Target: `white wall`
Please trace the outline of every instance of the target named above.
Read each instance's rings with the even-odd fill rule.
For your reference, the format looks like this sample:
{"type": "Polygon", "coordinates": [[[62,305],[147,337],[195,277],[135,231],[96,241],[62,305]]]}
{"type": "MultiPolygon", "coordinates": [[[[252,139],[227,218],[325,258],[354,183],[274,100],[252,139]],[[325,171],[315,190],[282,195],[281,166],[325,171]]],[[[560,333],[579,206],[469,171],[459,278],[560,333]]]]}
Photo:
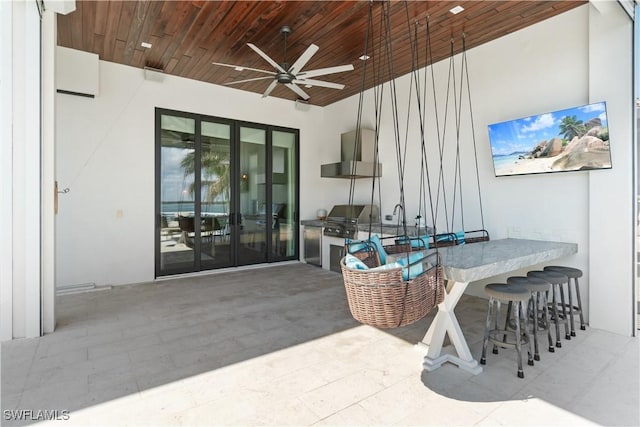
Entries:
{"type": "MultiPolygon", "coordinates": [[[[589,271],[588,267],[589,245],[589,172],[508,177],[495,178],[489,146],[487,124],[575,106],[589,101],[589,82],[588,7],[580,7],[467,52],[485,226],[492,238],[518,237],[576,242],[580,248],[578,254],[561,261],[585,270],[586,276],[582,281],[584,304],[588,306],[589,271]]],[[[473,141],[469,128],[470,119],[463,116],[461,136],[461,156],[464,163],[463,190],[466,229],[481,228],[473,158],[473,141]]],[[[399,199],[391,115],[384,113],[381,133],[383,213],[388,213],[399,199]]],[[[413,218],[417,212],[419,160],[419,126],[416,116],[411,116],[409,160],[405,181],[408,217],[413,218]]],[[[447,185],[447,202],[451,207],[456,138],[451,103],[445,142],[445,181],[447,185]]],[[[357,100],[349,99],[326,108],[326,120],[335,123],[336,133],[354,127],[354,121],[349,119],[349,113],[356,110],[357,100]]],[[[427,101],[427,143],[430,148],[430,175],[435,189],[437,179],[438,161],[433,98],[427,101]]],[[[449,60],[434,65],[440,121],[444,119],[449,60]]],[[[405,76],[397,81],[401,137],[403,141],[409,99],[416,96],[409,93],[409,78],[405,76]]],[[[444,213],[439,211],[437,223],[440,230],[444,227],[444,213]]],[[[470,286],[469,293],[481,294],[481,286],[470,286]]],[[[458,55],[455,65],[459,88],[460,59],[458,55]]],[[[362,187],[358,190],[368,197],[370,190],[362,187]]],[[[416,111],[416,101],[411,99],[411,110],[416,111]]],[[[371,120],[372,114],[370,110],[366,119],[371,120]]]]}
{"type": "MultiPolygon", "coordinates": [[[[532,200],[539,199],[557,206],[564,202],[586,208],[587,173],[499,178],[494,177],[486,125],[496,122],[576,105],[588,101],[588,75],[584,72],[576,74],[576,69],[585,69],[588,65],[586,9],[580,8],[472,50],[467,53],[469,65],[475,130],[486,225],[496,238],[517,234],[546,238],[551,230],[556,235],[571,231],[573,237],[586,229],[587,217],[577,221],[558,215],[561,222],[550,222],[543,216],[528,214],[532,200]],[[568,186],[582,191],[562,191],[568,186]],[[552,48],[560,38],[562,47],[552,48]],[[570,62],[571,67],[561,66],[570,62]],[[502,213],[508,207],[509,213],[502,213]]],[[[403,142],[409,101],[412,109],[409,141],[413,158],[408,164],[406,183],[407,203],[408,217],[413,218],[417,212],[417,175],[419,171],[419,126],[415,113],[416,109],[415,94],[410,93],[408,76],[398,79],[400,129],[403,142]]],[[[469,128],[468,110],[464,110],[461,144],[463,167],[465,222],[468,229],[479,225],[473,146],[469,128]]],[[[387,207],[382,210],[387,213],[397,201],[397,172],[389,104],[386,100],[381,135],[381,150],[383,158],[383,202],[387,207]]],[[[355,122],[356,99],[349,99],[327,107],[326,119],[334,124],[336,134],[352,128],[355,122]]],[[[445,181],[453,186],[453,165],[456,140],[455,135],[452,98],[450,98],[449,113],[445,145],[445,181]]],[[[427,100],[427,143],[430,147],[430,171],[434,188],[438,171],[433,100],[427,100]]],[[[440,121],[444,118],[445,101],[449,60],[434,65],[440,121]]],[[[373,120],[371,107],[363,123],[369,126],[373,120]]],[[[368,198],[369,182],[359,184],[368,198]]],[[[459,80],[460,56],[456,56],[456,68],[459,80]]],[[[452,204],[452,192],[449,188],[448,203],[452,204]]],[[[437,219],[444,222],[444,213],[440,212],[437,219]]],[[[369,94],[367,106],[373,105],[369,94]]],[[[587,244],[585,236],[579,243],[587,244]]]]}
{"type": "MultiPolygon", "coordinates": [[[[300,110],[291,102],[273,98],[263,98],[256,94],[167,75],[162,83],[143,79],[143,70],[100,61],[100,94],[94,99],[62,94],[57,94],[57,147],[56,151],[57,177],[60,188],[68,187],[70,192],[59,197],[59,213],[56,219],[57,286],[93,283],[98,285],[131,283],[154,280],[154,108],[158,107],[295,128],[300,128],[300,161],[302,165],[315,165],[325,143],[322,108],[310,107],[300,110]],[[121,209],[122,217],[115,215],[121,209]]],[[[305,190],[319,187],[319,163],[316,168],[301,167],[301,188],[300,201],[302,218],[315,216],[315,201],[323,198],[320,193],[305,190]]]]}

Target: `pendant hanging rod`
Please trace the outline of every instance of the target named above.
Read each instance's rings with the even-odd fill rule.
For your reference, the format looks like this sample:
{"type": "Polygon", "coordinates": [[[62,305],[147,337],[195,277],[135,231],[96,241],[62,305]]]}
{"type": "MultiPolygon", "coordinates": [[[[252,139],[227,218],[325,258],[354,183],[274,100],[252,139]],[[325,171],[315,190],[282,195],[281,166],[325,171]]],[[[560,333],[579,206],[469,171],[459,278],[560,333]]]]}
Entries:
{"type": "MultiPolygon", "coordinates": [[[[428,14],[426,22],[426,33],[425,54],[427,65],[424,70],[424,87],[423,98],[425,106],[427,105],[427,72],[431,68],[431,86],[433,94],[433,100],[436,132],[439,152],[442,153],[442,140],[441,136],[439,115],[437,105],[437,96],[435,88],[435,74],[433,68],[433,51],[431,43],[430,17],[428,14]]],[[[426,172],[421,174],[421,188],[420,197],[424,197],[424,209],[426,213],[426,197],[424,193],[425,184],[428,189],[429,195],[429,199],[433,228],[434,226],[434,235],[437,224],[439,193],[439,185],[437,189],[438,191],[436,198],[436,208],[434,206],[430,176],[428,166],[428,162],[424,137],[424,132],[422,132],[421,145],[422,150],[421,165],[421,170],[426,172]]],[[[423,129],[426,124],[426,108],[424,108],[421,117],[423,129]]]]}
{"type": "Polygon", "coordinates": [[[460,217],[461,229],[465,230],[464,215],[463,192],[462,182],[460,150],[460,134],[461,122],[462,100],[463,87],[462,82],[464,70],[462,65],[460,76],[460,89],[459,98],[456,98],[457,93],[455,71],[454,72],[454,105],[456,137],[456,150],[454,174],[454,195],[452,207],[452,213],[451,232],[455,232],[456,228],[455,225],[456,199],[459,194],[460,212],[460,217]],[[456,193],[456,189],[459,191],[456,193]]]}
{"type": "MultiPolygon", "coordinates": [[[[454,55],[453,57],[453,42],[450,49],[450,56],[448,76],[445,103],[445,108],[443,121],[442,132],[439,142],[439,155],[440,164],[438,180],[436,203],[436,210],[439,210],[440,197],[440,193],[442,190],[442,196],[445,219],[445,226],[449,228],[449,219],[447,199],[444,171],[444,152],[447,133],[446,134],[449,109],[449,98],[451,91],[452,72],[454,55]]],[[[446,232],[451,232],[447,228],[446,232]]],[[[434,87],[434,93],[435,91],[435,85],[434,87]]]]}
{"type": "Polygon", "coordinates": [[[467,52],[466,45],[466,34],[463,32],[463,44],[462,57],[465,74],[467,90],[469,108],[471,129],[474,151],[476,177],[479,205],[482,229],[485,230],[483,207],[480,184],[478,161],[477,148],[475,133],[473,111],[471,99],[468,65],[466,53],[467,52]]]}

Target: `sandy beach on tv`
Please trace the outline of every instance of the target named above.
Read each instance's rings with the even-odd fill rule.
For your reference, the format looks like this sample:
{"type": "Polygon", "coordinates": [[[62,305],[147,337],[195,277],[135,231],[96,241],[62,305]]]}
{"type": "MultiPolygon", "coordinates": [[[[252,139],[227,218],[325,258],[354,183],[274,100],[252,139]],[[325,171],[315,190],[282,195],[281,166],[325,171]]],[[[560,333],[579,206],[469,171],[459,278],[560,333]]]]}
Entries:
{"type": "Polygon", "coordinates": [[[610,152],[608,145],[599,140],[593,139],[590,149],[589,144],[583,139],[576,138],[565,150],[556,155],[547,157],[534,157],[517,153],[511,155],[494,157],[494,161],[496,176],[501,176],[525,174],[602,169],[611,168],[610,152]]]}
{"type": "Polygon", "coordinates": [[[551,166],[558,156],[550,158],[542,158],[520,159],[515,160],[511,163],[506,164],[500,168],[496,167],[496,175],[503,175],[526,174],[539,173],[552,172],[551,166]]]}

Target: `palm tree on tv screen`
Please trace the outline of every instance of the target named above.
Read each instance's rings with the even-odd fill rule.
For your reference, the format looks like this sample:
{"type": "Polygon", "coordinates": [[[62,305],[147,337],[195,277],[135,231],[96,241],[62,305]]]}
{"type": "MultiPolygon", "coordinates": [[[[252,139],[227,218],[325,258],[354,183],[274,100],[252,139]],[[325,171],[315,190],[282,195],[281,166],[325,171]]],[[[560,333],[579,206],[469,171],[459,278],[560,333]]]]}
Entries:
{"type": "Polygon", "coordinates": [[[582,120],[580,120],[575,116],[567,116],[563,117],[560,123],[559,128],[560,133],[567,141],[571,141],[575,137],[581,137],[585,134],[587,130],[582,120]]]}

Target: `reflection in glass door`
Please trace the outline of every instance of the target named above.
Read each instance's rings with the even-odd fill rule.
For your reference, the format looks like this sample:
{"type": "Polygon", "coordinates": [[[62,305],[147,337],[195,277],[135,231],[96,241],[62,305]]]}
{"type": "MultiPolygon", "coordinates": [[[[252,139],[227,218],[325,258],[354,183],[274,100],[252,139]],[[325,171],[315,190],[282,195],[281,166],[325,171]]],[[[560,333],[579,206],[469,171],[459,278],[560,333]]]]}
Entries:
{"type": "Polygon", "coordinates": [[[272,139],[271,174],[272,222],[273,226],[270,252],[272,260],[292,258],[296,253],[297,220],[295,216],[297,181],[297,158],[296,153],[297,133],[285,130],[273,130],[271,134],[272,139]]]}
{"type": "Polygon", "coordinates": [[[196,260],[194,249],[196,238],[195,207],[194,193],[195,181],[194,169],[195,149],[195,120],[191,118],[161,115],[160,120],[160,169],[159,173],[160,177],[159,195],[160,201],[160,229],[159,242],[160,258],[159,273],[194,271],[196,260]]]}
{"type": "Polygon", "coordinates": [[[158,275],[197,271],[234,265],[231,234],[228,218],[231,211],[231,123],[199,120],[167,114],[160,114],[160,174],[159,178],[160,206],[159,265],[156,270],[158,275]]]}
{"type": "Polygon", "coordinates": [[[266,138],[267,134],[265,129],[243,126],[239,127],[239,182],[238,231],[239,236],[238,253],[238,265],[254,264],[267,261],[267,239],[269,224],[267,223],[266,176],[266,138]]]}
{"type": "Polygon", "coordinates": [[[201,121],[201,157],[200,161],[201,169],[200,175],[201,189],[201,225],[202,229],[201,262],[201,269],[215,268],[229,266],[233,264],[231,233],[229,218],[231,211],[231,125],[226,123],[218,123],[206,121],[201,121]]]}

